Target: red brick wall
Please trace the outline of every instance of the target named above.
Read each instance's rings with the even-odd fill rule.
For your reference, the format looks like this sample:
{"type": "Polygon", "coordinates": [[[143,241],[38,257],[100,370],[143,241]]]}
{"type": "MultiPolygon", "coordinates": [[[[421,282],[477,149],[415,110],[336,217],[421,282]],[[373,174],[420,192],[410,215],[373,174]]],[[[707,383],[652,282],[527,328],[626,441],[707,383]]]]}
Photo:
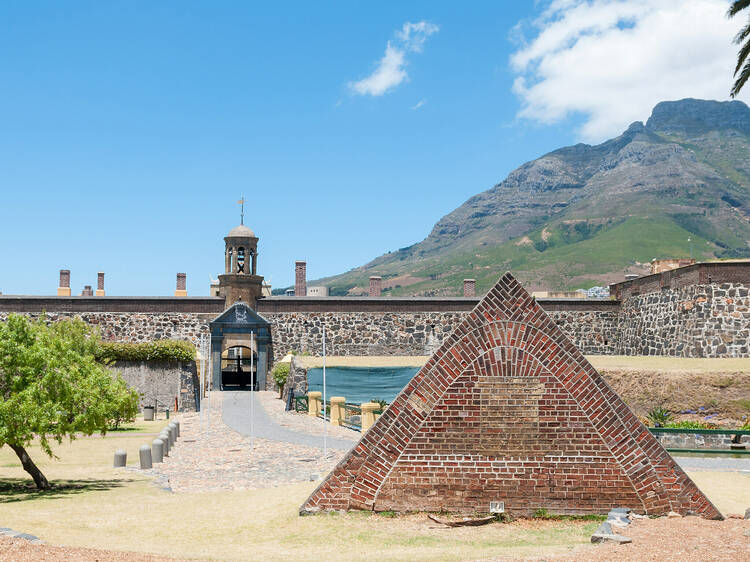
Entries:
{"type": "Polygon", "coordinates": [[[295,261],[295,296],[300,297],[306,297],[306,261],[295,261]]]}
{"type": "Polygon", "coordinates": [[[463,291],[464,297],[475,297],[476,293],[476,283],[475,279],[464,279],[463,284],[463,291]]]}
{"type": "Polygon", "coordinates": [[[381,297],[381,292],[382,278],[378,276],[371,276],[369,279],[369,297],[381,297]]]}
{"type": "Polygon", "coordinates": [[[719,513],[548,316],[510,275],[506,275],[459,325],[370,430],[302,506],[302,512],[318,509],[361,509],[407,511],[445,509],[462,513],[489,512],[489,501],[503,501],[507,511],[528,516],[541,507],[556,513],[602,513],[621,505],[643,513],[692,512],[718,519],[719,513]]]}

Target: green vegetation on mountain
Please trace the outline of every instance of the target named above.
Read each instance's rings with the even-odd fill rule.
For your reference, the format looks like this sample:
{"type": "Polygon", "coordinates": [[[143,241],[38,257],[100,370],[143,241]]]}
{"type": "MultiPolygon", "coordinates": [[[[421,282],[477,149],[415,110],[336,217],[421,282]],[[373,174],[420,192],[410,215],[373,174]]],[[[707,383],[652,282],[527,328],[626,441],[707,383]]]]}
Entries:
{"type": "Polygon", "coordinates": [[[488,289],[504,271],[511,270],[531,289],[572,289],[620,281],[625,273],[646,273],[650,259],[693,256],[699,260],[750,257],[750,109],[740,101],[720,102],[689,99],[658,104],[646,124],[635,122],[620,136],[595,146],[580,144],[553,151],[512,171],[504,181],[472,198],[438,222],[424,241],[379,257],[367,264],[343,274],[320,280],[335,295],[364,293],[371,275],[382,275],[386,295],[460,295],[463,278],[476,278],[479,292],[488,289]]]}

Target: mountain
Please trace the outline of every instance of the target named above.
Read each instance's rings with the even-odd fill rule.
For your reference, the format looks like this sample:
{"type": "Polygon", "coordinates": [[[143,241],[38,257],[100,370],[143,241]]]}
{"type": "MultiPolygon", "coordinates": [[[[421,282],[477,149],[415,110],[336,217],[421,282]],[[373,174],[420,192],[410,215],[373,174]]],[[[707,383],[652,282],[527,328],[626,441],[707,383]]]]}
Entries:
{"type": "Polygon", "coordinates": [[[586,288],[623,279],[623,273],[645,273],[652,258],[687,257],[691,253],[698,259],[750,257],[750,108],[740,101],[723,102],[688,99],[658,103],[646,123],[634,122],[622,135],[595,146],[583,144],[561,148],[520,166],[494,187],[474,196],[437,222],[424,241],[378,257],[360,268],[318,282],[329,287],[333,295],[366,293],[369,275],[381,275],[388,295],[453,295],[461,293],[463,278],[476,278],[478,291],[486,290],[508,269],[532,290],[586,288]]]}

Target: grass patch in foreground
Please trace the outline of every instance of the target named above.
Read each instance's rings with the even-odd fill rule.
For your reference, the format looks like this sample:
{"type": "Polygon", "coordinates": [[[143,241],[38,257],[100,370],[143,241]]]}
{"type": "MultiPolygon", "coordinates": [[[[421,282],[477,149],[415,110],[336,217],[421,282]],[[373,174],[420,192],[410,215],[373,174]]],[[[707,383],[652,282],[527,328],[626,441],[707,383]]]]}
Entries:
{"type": "MultiPolygon", "coordinates": [[[[40,493],[23,484],[29,481],[24,471],[12,462],[16,456],[6,447],[0,448],[0,511],[5,526],[34,534],[50,544],[153,553],[191,559],[245,560],[249,559],[282,560],[297,557],[315,544],[316,556],[328,560],[370,559],[387,560],[454,560],[502,557],[541,557],[567,553],[575,547],[586,545],[599,520],[520,519],[508,524],[490,524],[482,527],[440,528],[422,514],[387,517],[357,512],[328,516],[299,517],[297,509],[317,484],[308,482],[261,490],[174,494],[157,489],[140,471],[111,469],[112,455],[116,448],[126,448],[131,467],[137,462],[137,449],[146,436],[129,434],[123,436],[81,439],[56,448],[59,460],[46,459],[35,446],[29,451],[39,458],[42,469],[59,489],[40,493]]],[[[690,475],[724,513],[742,512],[750,502],[750,474],[697,472],[690,475]]]]}
{"type": "Polygon", "coordinates": [[[507,524],[495,524],[474,528],[440,529],[423,514],[389,517],[354,512],[328,516],[299,517],[298,509],[317,483],[307,482],[260,490],[174,494],[160,490],[140,471],[111,468],[114,449],[126,448],[130,467],[136,465],[138,446],[150,440],[146,435],[129,432],[124,434],[85,438],[55,448],[60,460],[48,459],[33,445],[30,450],[56,488],[48,492],[37,492],[7,447],[0,448],[0,507],[3,525],[36,535],[49,544],[153,553],[181,558],[235,560],[287,560],[315,545],[317,555],[327,560],[349,560],[355,558],[387,560],[453,560],[507,556],[516,557],[562,553],[587,542],[593,528],[589,522],[524,520],[507,524]],[[201,530],[175,534],[174,529],[201,530]]]}
{"type": "Polygon", "coordinates": [[[547,509],[541,508],[534,513],[534,519],[544,520],[565,521],[593,521],[600,522],[607,519],[606,515],[589,514],[587,515],[577,515],[555,514],[549,513],[547,509]]]}

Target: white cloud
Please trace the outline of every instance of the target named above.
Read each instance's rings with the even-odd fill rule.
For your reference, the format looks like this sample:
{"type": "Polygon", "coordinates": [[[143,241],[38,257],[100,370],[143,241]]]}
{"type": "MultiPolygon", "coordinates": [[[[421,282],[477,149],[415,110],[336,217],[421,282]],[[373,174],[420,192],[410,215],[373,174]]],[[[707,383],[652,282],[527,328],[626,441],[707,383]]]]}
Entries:
{"type": "Polygon", "coordinates": [[[425,42],[429,36],[440,30],[438,26],[429,22],[421,21],[417,23],[406,22],[395,34],[395,39],[387,43],[385,53],[373,72],[365,78],[348,84],[351,91],[360,95],[382,96],[409,78],[406,70],[406,55],[410,52],[422,52],[425,42]]]}
{"type": "Polygon", "coordinates": [[[510,58],[511,67],[517,75],[512,88],[523,104],[518,116],[544,123],[554,123],[574,114],[584,115],[584,122],[579,133],[585,141],[597,142],[620,133],[631,122],[646,119],[654,105],[660,101],[686,98],[728,99],[737,54],[732,39],[746,19],[726,18],[727,1],[718,0],[555,0],[532,25],[534,37],[521,45],[510,58]]]}
{"type": "Polygon", "coordinates": [[[403,25],[401,30],[396,32],[396,37],[402,42],[406,49],[416,52],[422,52],[425,41],[431,35],[439,31],[439,26],[425,21],[415,23],[408,22],[403,25]]]}
{"type": "Polygon", "coordinates": [[[424,99],[420,99],[411,109],[414,110],[416,110],[420,108],[425,104],[425,100],[424,99]]]}
{"type": "Polygon", "coordinates": [[[349,84],[352,90],[361,95],[365,95],[380,96],[401,83],[407,78],[407,74],[404,68],[405,51],[395,48],[388,42],[385,53],[374,72],[369,76],[359,81],[349,84]]]}

